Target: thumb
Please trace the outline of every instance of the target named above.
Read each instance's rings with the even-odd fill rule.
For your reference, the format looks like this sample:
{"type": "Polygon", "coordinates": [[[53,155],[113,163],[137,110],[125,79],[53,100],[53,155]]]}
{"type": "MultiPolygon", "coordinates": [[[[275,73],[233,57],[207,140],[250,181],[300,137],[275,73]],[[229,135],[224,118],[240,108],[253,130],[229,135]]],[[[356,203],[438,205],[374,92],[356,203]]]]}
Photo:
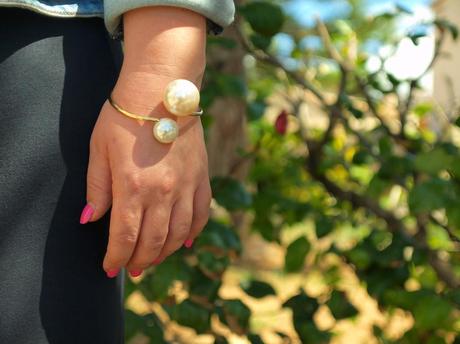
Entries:
{"type": "Polygon", "coordinates": [[[80,221],[81,224],[96,221],[102,217],[107,211],[111,205],[112,199],[112,183],[110,167],[107,155],[96,149],[90,149],[89,164],[87,174],[87,192],[86,197],[87,203],[81,214],[80,221]]]}

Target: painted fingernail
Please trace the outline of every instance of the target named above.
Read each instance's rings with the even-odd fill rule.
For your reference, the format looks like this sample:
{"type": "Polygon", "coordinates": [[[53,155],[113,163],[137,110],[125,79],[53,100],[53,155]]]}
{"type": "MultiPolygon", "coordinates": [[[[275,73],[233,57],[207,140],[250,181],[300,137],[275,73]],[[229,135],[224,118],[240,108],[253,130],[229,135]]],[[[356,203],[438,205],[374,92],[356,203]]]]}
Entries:
{"type": "Polygon", "coordinates": [[[193,239],[188,239],[184,242],[184,246],[187,248],[190,248],[191,247],[193,243],[193,239]]]}
{"type": "Polygon", "coordinates": [[[121,269],[111,269],[106,272],[107,276],[107,277],[112,278],[116,277],[118,274],[120,270],[121,269]]]}
{"type": "Polygon", "coordinates": [[[155,259],[152,263],[152,264],[157,265],[159,264],[164,260],[162,259],[158,257],[158,258],[155,259]]]}
{"type": "Polygon", "coordinates": [[[137,277],[141,275],[143,271],[144,270],[132,270],[129,272],[132,277],[137,277]]]}
{"type": "Polygon", "coordinates": [[[91,218],[94,213],[94,209],[90,204],[86,204],[86,205],[83,210],[80,217],[80,224],[86,224],[91,218]]]}

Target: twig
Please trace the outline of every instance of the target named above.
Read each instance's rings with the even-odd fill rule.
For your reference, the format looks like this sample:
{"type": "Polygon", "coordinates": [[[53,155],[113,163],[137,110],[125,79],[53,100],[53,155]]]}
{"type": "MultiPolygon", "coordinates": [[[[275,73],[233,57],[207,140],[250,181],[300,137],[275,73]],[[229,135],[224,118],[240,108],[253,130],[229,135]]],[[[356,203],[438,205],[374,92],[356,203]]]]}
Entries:
{"type": "Polygon", "coordinates": [[[437,219],[432,215],[430,215],[429,218],[432,222],[441,227],[445,230],[449,237],[451,241],[458,243],[460,243],[460,238],[455,235],[452,230],[452,229],[447,226],[448,225],[443,224],[437,219]]]}
{"type": "Polygon", "coordinates": [[[239,28],[236,28],[236,31],[242,45],[246,50],[258,60],[272,65],[281,69],[291,78],[306,89],[311,92],[324,107],[330,107],[324,96],[314,85],[304,78],[297,73],[289,70],[274,56],[266,52],[256,48],[248,41],[239,28]]]}
{"type": "MultiPolygon", "coordinates": [[[[333,45],[331,39],[329,32],[325,24],[317,17],[316,21],[318,29],[318,33],[327,51],[331,58],[337,62],[342,70],[349,73],[353,73],[353,69],[349,62],[342,58],[342,57],[333,45]]],[[[396,138],[384,121],[377,110],[373,100],[368,92],[366,88],[366,83],[357,75],[355,75],[355,79],[358,85],[359,90],[364,96],[371,112],[379,121],[381,125],[387,134],[392,137],[396,138]]]]}

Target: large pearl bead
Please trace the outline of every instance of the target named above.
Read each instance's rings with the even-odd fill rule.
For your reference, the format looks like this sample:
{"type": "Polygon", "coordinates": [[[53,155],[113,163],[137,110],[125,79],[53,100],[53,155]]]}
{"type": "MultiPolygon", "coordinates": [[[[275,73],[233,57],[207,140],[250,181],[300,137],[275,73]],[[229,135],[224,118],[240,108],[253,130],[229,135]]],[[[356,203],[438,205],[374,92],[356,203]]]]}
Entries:
{"type": "Polygon", "coordinates": [[[189,115],[198,110],[200,100],[200,96],[198,88],[194,85],[191,81],[183,79],[177,79],[168,84],[166,88],[163,102],[167,110],[171,113],[177,116],[184,116],[189,115]]]}
{"type": "Polygon", "coordinates": [[[175,140],[179,133],[179,129],[177,123],[173,120],[169,118],[162,118],[157,122],[156,122],[153,128],[153,135],[159,142],[164,143],[169,143],[175,140]]]}

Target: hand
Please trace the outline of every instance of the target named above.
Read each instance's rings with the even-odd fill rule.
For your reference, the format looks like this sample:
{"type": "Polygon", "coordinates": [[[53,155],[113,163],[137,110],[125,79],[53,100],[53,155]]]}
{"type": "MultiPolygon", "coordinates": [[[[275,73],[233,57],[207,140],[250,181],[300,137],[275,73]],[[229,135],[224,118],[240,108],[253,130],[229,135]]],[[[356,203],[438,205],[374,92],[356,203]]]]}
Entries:
{"type": "Polygon", "coordinates": [[[208,221],[211,196],[208,171],[208,162],[200,117],[190,116],[178,118],[168,113],[162,105],[163,92],[168,82],[177,78],[186,78],[200,85],[205,63],[205,29],[204,18],[190,11],[169,7],[153,7],[130,11],[124,17],[125,39],[125,58],[118,82],[113,92],[114,99],[123,107],[132,112],[155,117],[170,117],[177,120],[180,134],[172,144],[163,144],[155,140],[152,134],[153,123],[138,121],[120,114],[108,102],[104,104],[92,134],[90,145],[90,157],[87,180],[87,202],[94,211],[90,217],[90,221],[97,221],[112,206],[108,245],[103,267],[109,277],[114,277],[122,267],[126,267],[134,276],[138,275],[154,261],[158,263],[183,245],[189,246],[208,221]],[[178,48],[178,42],[184,43],[178,48]]]}

